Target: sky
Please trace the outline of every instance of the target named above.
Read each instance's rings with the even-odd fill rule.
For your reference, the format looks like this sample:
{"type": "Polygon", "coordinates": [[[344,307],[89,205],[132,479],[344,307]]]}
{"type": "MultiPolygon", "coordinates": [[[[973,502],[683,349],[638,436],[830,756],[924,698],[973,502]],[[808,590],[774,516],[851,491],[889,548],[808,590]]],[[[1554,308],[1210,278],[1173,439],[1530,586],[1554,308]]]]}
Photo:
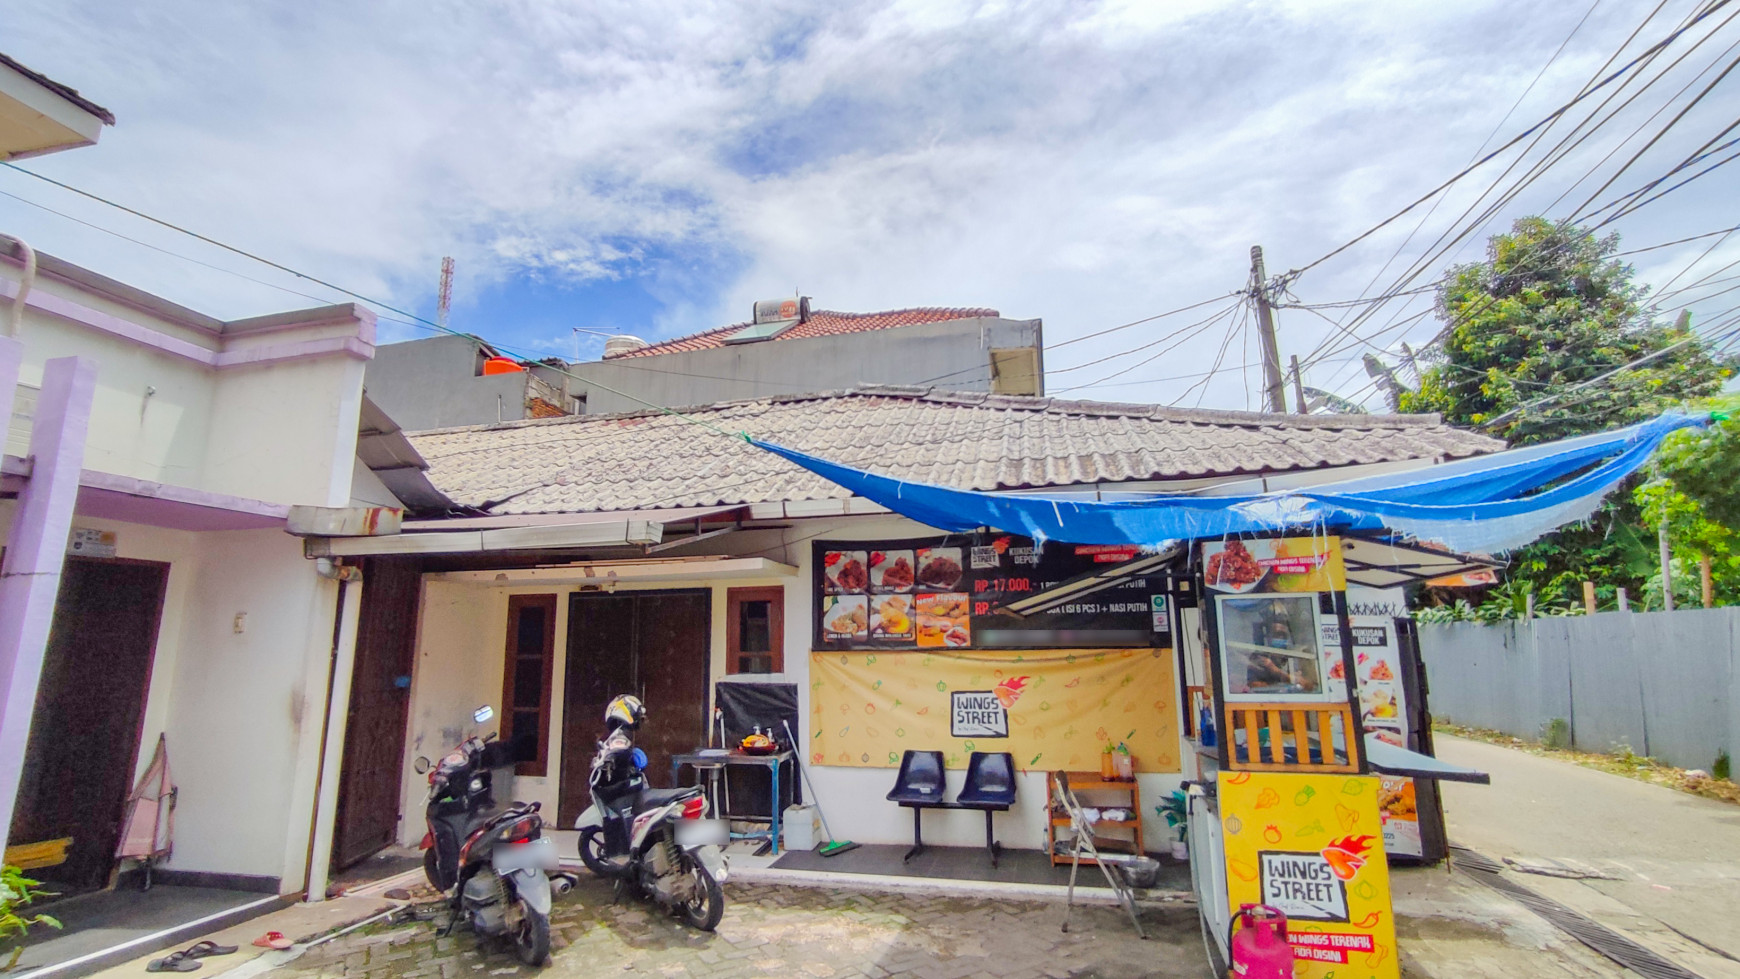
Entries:
{"type": "MultiPolygon", "coordinates": [[[[1319,265],[1310,264],[1403,208],[1672,31],[1707,0],[1665,0],[1652,20],[1644,4],[1267,0],[957,2],[558,0],[247,3],[15,0],[0,6],[0,50],[112,109],[118,120],[96,146],[24,162],[22,166],[422,317],[433,318],[441,257],[457,259],[451,325],[527,354],[597,358],[606,332],[660,339],[746,320],[753,300],[807,294],[816,308],[864,311],[920,306],[985,306],[1044,322],[1049,393],[1092,399],[1243,408],[1261,404],[1255,333],[1232,297],[1248,283],[1250,246],[1263,244],[1270,274],[1305,269],[1287,288],[1299,304],[1343,303],[1382,293],[1417,257],[1427,257],[1414,288],[1481,254],[1486,235],[1531,212],[1567,216],[1729,63],[1740,35],[1725,9],[1696,25],[1636,75],[1687,58],[1510,201],[1473,221],[1462,213],[1521,152],[1502,154],[1431,201],[1319,265]],[[1471,233],[1442,255],[1427,249],[1447,229],[1471,233]],[[1100,332],[1207,300],[1189,312],[1100,332]]],[[[13,171],[0,168],[0,233],[222,319],[349,299],[13,171]]],[[[1390,301],[1343,332],[1358,305],[1279,310],[1280,349],[1306,360],[1305,383],[1377,404],[1358,355],[1428,341],[1438,326],[1429,315],[1378,331],[1431,306],[1428,293],[1390,301]]],[[[1739,225],[1736,177],[1724,167],[1609,225],[1630,249],[1739,225]]],[[[1657,178],[1740,115],[1739,74],[1723,79],[1595,202],[1599,204],[1657,178]]],[[[1636,254],[1640,281],[1678,289],[1740,258],[1740,233],[1636,254]]],[[[1701,323],[1718,324],[1736,302],[1720,282],[1679,297],[1701,323]]],[[[427,337],[428,329],[382,309],[382,341],[427,337]]],[[[1575,131],[1567,113],[1522,167],[1575,131]]]]}

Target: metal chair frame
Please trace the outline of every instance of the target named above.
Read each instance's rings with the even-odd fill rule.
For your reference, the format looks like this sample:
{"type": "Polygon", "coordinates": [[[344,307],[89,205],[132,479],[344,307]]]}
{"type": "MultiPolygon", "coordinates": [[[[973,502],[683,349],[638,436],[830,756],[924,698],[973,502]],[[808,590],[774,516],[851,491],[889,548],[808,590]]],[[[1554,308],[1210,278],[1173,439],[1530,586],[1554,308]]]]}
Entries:
{"type": "Polygon", "coordinates": [[[1052,796],[1068,815],[1075,837],[1062,931],[1068,933],[1070,913],[1073,907],[1073,895],[1081,859],[1084,853],[1097,865],[1128,915],[1139,938],[1146,940],[1147,936],[1138,918],[1133,890],[1120,872],[1116,872],[1104,861],[1093,841],[1092,825],[1069,784],[1067,772],[1057,770],[1050,778],[1052,796]]]}

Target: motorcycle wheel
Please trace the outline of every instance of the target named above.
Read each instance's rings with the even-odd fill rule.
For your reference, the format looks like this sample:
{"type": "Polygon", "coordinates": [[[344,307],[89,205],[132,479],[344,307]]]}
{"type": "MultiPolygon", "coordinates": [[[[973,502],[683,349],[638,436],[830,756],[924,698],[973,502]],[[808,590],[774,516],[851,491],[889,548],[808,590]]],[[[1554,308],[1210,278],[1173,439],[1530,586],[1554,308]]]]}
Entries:
{"type": "Polygon", "coordinates": [[[619,876],[616,866],[605,855],[605,844],[601,827],[588,827],[580,831],[579,840],[579,856],[586,867],[597,876],[608,879],[619,876]]]}
{"type": "Polygon", "coordinates": [[[704,866],[696,862],[691,862],[691,871],[697,878],[696,895],[680,909],[684,920],[691,927],[710,932],[714,931],[722,919],[725,903],[722,887],[704,866]]]}
{"type": "Polygon", "coordinates": [[[424,849],[423,866],[427,880],[436,891],[441,892],[445,890],[440,880],[437,854],[435,848],[424,849]]]}
{"type": "Polygon", "coordinates": [[[548,916],[538,912],[521,901],[522,919],[513,937],[514,950],[517,959],[525,965],[535,967],[541,965],[549,956],[550,940],[548,916]]]}

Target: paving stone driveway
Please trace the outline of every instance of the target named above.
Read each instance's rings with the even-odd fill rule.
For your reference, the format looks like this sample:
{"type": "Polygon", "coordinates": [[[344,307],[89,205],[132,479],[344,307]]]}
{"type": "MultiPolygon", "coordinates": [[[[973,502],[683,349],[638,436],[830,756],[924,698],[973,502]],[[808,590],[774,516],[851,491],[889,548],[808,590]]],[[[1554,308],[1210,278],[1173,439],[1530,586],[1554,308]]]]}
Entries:
{"type": "MultiPolygon", "coordinates": [[[[1067,935],[1061,931],[1062,903],[728,883],[728,909],[715,935],[692,931],[637,900],[612,905],[610,888],[590,879],[558,903],[553,913],[553,953],[546,979],[601,976],[810,977],[825,979],[912,977],[919,979],[1123,979],[1127,977],[1202,977],[1207,974],[1194,908],[1143,909],[1150,941],[1139,941],[1121,911],[1104,906],[1077,907],[1067,935]]],[[[313,950],[272,975],[274,979],[488,979],[529,973],[504,948],[481,949],[468,931],[438,940],[433,923],[421,923],[343,937],[313,950]]]]}

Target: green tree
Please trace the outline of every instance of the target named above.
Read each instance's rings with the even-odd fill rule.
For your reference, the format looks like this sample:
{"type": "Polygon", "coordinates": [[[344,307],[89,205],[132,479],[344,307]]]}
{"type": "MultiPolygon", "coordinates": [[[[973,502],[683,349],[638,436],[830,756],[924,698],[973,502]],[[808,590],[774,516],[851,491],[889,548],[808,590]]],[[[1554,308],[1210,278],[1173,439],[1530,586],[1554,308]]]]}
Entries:
{"type": "Polygon", "coordinates": [[[1732,369],[1716,360],[1683,324],[1662,324],[1644,304],[1647,291],[1633,282],[1633,268],[1613,257],[1619,242],[1617,234],[1599,237],[1579,227],[1532,217],[1518,220],[1511,231],[1491,238],[1486,261],[1453,267],[1438,291],[1437,315],[1444,325],[1442,343],[1428,352],[1418,391],[1403,394],[1403,410],[1440,412],[1450,424],[1481,428],[1518,446],[1604,430],[1645,420],[1682,401],[1714,394],[1732,369]],[[1651,353],[1675,349],[1574,393],[1566,391],[1651,353]]]}
{"type": "MultiPolygon", "coordinates": [[[[1690,332],[1688,322],[1663,323],[1647,305],[1647,290],[1633,281],[1633,268],[1616,258],[1618,235],[1598,237],[1581,227],[1530,216],[1490,239],[1486,260],[1452,268],[1440,287],[1437,302],[1442,342],[1425,354],[1419,389],[1402,394],[1403,411],[1438,412],[1451,424],[1479,428],[1519,446],[1611,429],[1649,419],[1683,402],[1714,394],[1733,371],[1690,332]],[[1657,357],[1584,387],[1578,387],[1652,353],[1657,357]]],[[[1586,524],[1566,528],[1514,553],[1507,577],[1531,583],[1544,601],[1580,599],[1580,581],[1595,580],[1605,601],[1619,585],[1638,592],[1654,565],[1654,529],[1643,522],[1638,503],[1629,492],[1618,494],[1586,524]]]]}

